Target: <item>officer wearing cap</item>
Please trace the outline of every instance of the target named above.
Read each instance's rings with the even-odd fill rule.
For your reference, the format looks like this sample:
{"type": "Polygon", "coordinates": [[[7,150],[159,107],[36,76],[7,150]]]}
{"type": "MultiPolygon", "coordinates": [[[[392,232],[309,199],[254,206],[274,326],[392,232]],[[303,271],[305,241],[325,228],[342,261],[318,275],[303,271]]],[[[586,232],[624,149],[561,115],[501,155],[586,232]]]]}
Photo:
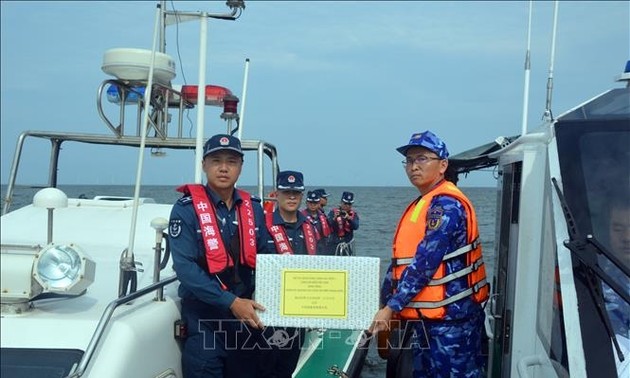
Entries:
{"type": "Polygon", "coordinates": [[[314,190],[319,196],[320,197],[320,201],[319,203],[321,211],[325,213],[325,206],[327,205],[328,201],[329,194],[326,193],[325,189],[321,188],[319,188],[314,190]]]}
{"type": "Polygon", "coordinates": [[[315,227],[318,238],[318,242],[317,255],[331,255],[328,241],[329,241],[332,230],[328,222],[327,216],[320,209],[319,205],[321,198],[317,191],[308,191],[306,198],[306,207],[301,211],[315,227]]]}
{"type": "Polygon", "coordinates": [[[354,192],[343,191],[341,199],[340,206],[331,210],[328,215],[329,222],[332,227],[331,245],[335,255],[354,255],[354,231],[359,228],[359,216],[352,208],[355,199],[354,192]]]}
{"type": "Polygon", "coordinates": [[[173,265],[180,282],[179,295],[182,299],[181,312],[188,331],[182,349],[182,368],[184,377],[254,377],[257,373],[255,365],[242,362],[258,358],[259,350],[248,346],[255,338],[250,336],[263,327],[256,312],[264,307],[251,299],[254,288],[254,271],[256,254],[268,252],[268,235],[264,221],[264,216],[260,201],[245,191],[234,188],[242,170],[243,156],[240,140],[224,133],[210,137],[204,146],[202,167],[207,179],[207,185],[193,184],[184,185],[176,189],[184,194],[172,207],[169,224],[169,244],[173,260],[173,265]]]}
{"type": "Polygon", "coordinates": [[[430,131],[413,134],[408,143],[396,149],[404,156],[403,165],[410,182],[418,189],[420,196],[412,202],[403,213],[394,237],[392,259],[381,289],[381,309],[376,314],[368,332],[387,331],[390,319],[395,318],[410,323],[416,341],[412,344],[413,362],[413,377],[449,377],[456,376],[479,377],[483,375],[483,359],[480,355],[484,318],[482,304],[488,299],[488,292],[475,211],[469,199],[450,181],[445,180],[449,154],[445,143],[430,131]]]}
{"type": "MultiPolygon", "coordinates": [[[[277,204],[275,212],[266,214],[266,226],[271,237],[269,241],[270,249],[280,254],[302,254],[315,255],[317,251],[317,234],[316,229],[310,221],[299,209],[305,188],[303,176],[301,172],[286,170],[278,173],[276,182],[277,204]]],[[[275,340],[278,335],[288,336],[287,344],[280,345],[276,342],[268,342],[271,349],[263,351],[260,367],[260,377],[291,377],[297,364],[305,332],[303,328],[283,327],[267,327],[263,334],[266,340],[275,340]]]]}
{"type": "Polygon", "coordinates": [[[320,198],[319,203],[319,219],[326,218],[326,223],[322,219],[320,222],[319,227],[321,231],[319,244],[321,248],[321,254],[326,255],[334,255],[335,251],[335,246],[332,241],[332,226],[328,220],[326,211],[325,207],[327,204],[329,195],[324,188],[319,188],[312,191],[318,194],[320,198]]]}

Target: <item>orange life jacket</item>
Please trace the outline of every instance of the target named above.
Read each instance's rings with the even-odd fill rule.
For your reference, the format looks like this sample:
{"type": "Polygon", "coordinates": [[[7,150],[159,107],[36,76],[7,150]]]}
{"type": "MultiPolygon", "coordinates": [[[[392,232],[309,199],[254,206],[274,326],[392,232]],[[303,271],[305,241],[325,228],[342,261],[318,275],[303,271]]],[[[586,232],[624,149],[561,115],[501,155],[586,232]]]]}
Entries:
{"type": "Polygon", "coordinates": [[[464,206],[467,216],[467,245],[444,255],[443,259],[431,280],[407,305],[401,312],[400,316],[405,319],[443,319],[446,314],[446,306],[471,295],[474,302],[481,303],[488,299],[488,287],[480,242],[477,222],[474,208],[468,199],[455,185],[448,181],[444,181],[419,199],[408,206],[400,220],[393,242],[393,256],[392,260],[393,268],[394,289],[401,277],[403,272],[413,260],[417,247],[425,236],[427,212],[434,197],[440,195],[448,195],[458,200],[464,206]],[[446,296],[446,289],[449,282],[462,277],[467,277],[468,283],[468,289],[449,297],[446,296]],[[446,261],[462,255],[466,256],[466,267],[456,272],[447,272],[447,266],[446,261]]]}
{"type": "MultiPolygon", "coordinates": [[[[191,195],[194,210],[197,216],[205,248],[205,255],[209,273],[214,274],[222,272],[226,269],[234,266],[234,262],[224,245],[218,225],[216,211],[212,202],[208,197],[204,186],[199,184],[187,184],[177,188],[177,191],[191,195]]],[[[255,268],[257,247],[256,240],[254,212],[250,193],[236,189],[243,201],[237,205],[239,224],[238,230],[240,241],[240,263],[251,268],[255,268]]]]}
{"type": "MultiPolygon", "coordinates": [[[[293,254],[294,252],[289,239],[286,234],[284,227],[273,224],[273,213],[267,213],[265,216],[267,228],[275,244],[276,248],[278,254],[293,254]]],[[[316,253],[317,241],[313,225],[308,220],[302,223],[302,229],[304,236],[306,248],[309,255],[315,255],[316,253]]]]}

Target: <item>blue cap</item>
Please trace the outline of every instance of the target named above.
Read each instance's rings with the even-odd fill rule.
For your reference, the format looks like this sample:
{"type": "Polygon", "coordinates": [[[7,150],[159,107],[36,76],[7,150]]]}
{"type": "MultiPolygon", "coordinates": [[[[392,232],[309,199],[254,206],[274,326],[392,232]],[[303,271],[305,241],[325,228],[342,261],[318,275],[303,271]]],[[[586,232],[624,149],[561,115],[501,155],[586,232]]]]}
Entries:
{"type": "Polygon", "coordinates": [[[278,173],[277,179],[276,186],[278,190],[289,190],[304,191],[304,187],[303,174],[299,172],[295,171],[282,171],[278,173]]]}
{"type": "Polygon", "coordinates": [[[402,155],[406,155],[408,149],[412,147],[422,147],[427,149],[437,154],[440,159],[448,159],[449,153],[445,144],[442,140],[430,131],[426,131],[419,133],[414,133],[411,137],[408,144],[397,148],[397,151],[401,153],[402,155]]]}
{"type": "Polygon", "coordinates": [[[354,201],[354,194],[351,192],[343,192],[342,195],[342,199],[341,197],[342,202],[349,204],[352,204],[354,201]]]}
{"type": "Polygon", "coordinates": [[[317,191],[309,191],[307,192],[306,201],[309,202],[317,203],[319,202],[321,197],[317,191]]]}
{"type": "Polygon", "coordinates": [[[320,197],[326,198],[330,195],[326,193],[325,189],[319,188],[320,189],[315,189],[314,192],[318,193],[320,197]]]}
{"type": "Polygon", "coordinates": [[[244,155],[242,151],[241,144],[240,140],[233,136],[226,134],[217,134],[208,139],[204,145],[204,150],[203,157],[204,157],[211,153],[223,150],[230,150],[236,152],[242,156],[244,155]]]}

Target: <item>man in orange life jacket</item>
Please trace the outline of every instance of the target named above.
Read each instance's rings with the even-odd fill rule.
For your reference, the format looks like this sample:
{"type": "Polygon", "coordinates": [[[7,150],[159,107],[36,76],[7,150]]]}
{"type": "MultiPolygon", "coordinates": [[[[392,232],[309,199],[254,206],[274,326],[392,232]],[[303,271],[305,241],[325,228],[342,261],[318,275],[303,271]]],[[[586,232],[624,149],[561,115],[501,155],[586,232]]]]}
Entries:
{"type": "MultiPolygon", "coordinates": [[[[301,204],[304,189],[304,182],[302,173],[295,171],[283,171],[278,173],[276,186],[277,200],[277,206],[275,212],[266,214],[266,226],[271,237],[269,250],[275,249],[278,254],[288,254],[315,255],[317,250],[317,236],[315,227],[307,217],[298,210],[301,204]]],[[[297,364],[305,333],[303,328],[283,327],[267,327],[263,335],[272,349],[264,351],[261,359],[260,370],[260,377],[269,378],[290,378],[297,364]]]]}
{"type": "Polygon", "coordinates": [[[462,192],[444,177],[448,164],[448,151],[443,141],[430,131],[413,134],[408,144],[396,149],[405,156],[403,163],[408,179],[419,191],[421,196],[410,204],[400,220],[393,242],[393,257],[381,290],[382,308],[376,314],[368,332],[377,332],[388,328],[390,320],[395,317],[412,322],[414,337],[412,345],[414,366],[413,377],[478,377],[483,375],[483,359],[480,355],[484,318],[482,306],[488,295],[488,289],[478,236],[477,222],[473,206],[462,192]]]}
{"type": "Polygon", "coordinates": [[[264,310],[263,306],[252,300],[256,254],[267,252],[269,236],[264,223],[264,216],[260,201],[243,190],[235,189],[235,184],[242,170],[243,154],[239,139],[224,133],[212,137],[205,143],[202,166],[207,178],[207,186],[192,184],[182,186],[177,190],[185,194],[172,207],[169,224],[169,243],[173,259],[173,265],[180,282],[179,295],[182,299],[182,319],[187,326],[187,333],[182,352],[182,367],[184,377],[257,377],[256,364],[247,363],[258,358],[261,349],[247,343],[262,341],[259,329],[263,329],[255,310],[264,310]]]}
{"type": "Polygon", "coordinates": [[[354,231],[359,229],[359,214],[351,208],[354,201],[354,193],[350,192],[344,191],[341,198],[340,206],[331,210],[328,215],[328,221],[332,228],[331,245],[332,254],[347,255],[354,255],[353,247],[354,231]]]}

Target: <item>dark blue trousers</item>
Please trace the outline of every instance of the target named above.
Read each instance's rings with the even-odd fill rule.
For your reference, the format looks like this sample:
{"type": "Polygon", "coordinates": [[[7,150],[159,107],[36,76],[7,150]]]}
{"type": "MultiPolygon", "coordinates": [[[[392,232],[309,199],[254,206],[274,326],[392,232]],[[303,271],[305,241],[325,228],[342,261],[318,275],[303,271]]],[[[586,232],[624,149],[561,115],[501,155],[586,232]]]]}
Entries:
{"type": "Polygon", "coordinates": [[[258,377],[257,363],[263,347],[261,333],[248,327],[244,323],[233,318],[231,313],[222,313],[208,305],[197,301],[182,301],[182,319],[186,324],[188,333],[183,345],[182,356],[182,368],[184,378],[229,378],[233,377],[246,378],[258,377]]]}

